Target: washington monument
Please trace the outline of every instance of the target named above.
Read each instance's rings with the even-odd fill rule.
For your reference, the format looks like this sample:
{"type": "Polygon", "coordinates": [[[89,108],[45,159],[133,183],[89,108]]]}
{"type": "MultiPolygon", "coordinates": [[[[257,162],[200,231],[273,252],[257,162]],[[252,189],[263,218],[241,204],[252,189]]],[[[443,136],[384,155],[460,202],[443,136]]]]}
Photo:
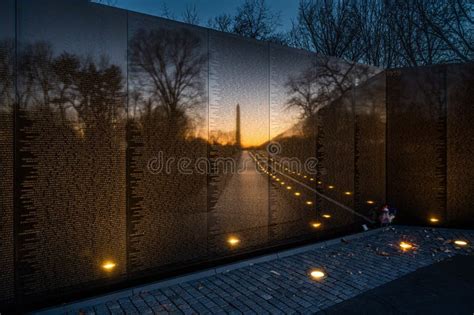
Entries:
{"type": "Polygon", "coordinates": [[[240,106],[241,105],[237,104],[236,109],[236,145],[239,147],[241,147],[241,121],[240,110],[240,106]]]}

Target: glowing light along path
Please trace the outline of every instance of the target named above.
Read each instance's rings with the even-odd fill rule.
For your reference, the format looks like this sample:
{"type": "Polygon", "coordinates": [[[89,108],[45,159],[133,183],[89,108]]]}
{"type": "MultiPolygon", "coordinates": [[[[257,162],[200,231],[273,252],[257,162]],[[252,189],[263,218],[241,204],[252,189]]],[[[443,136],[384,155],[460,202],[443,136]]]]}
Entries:
{"type": "MultiPolygon", "coordinates": [[[[298,173],[289,169],[287,168],[289,167],[285,167],[284,170],[285,171],[291,174],[294,174],[304,178],[304,179],[308,179],[311,181],[315,181],[315,179],[307,175],[303,175],[300,173],[298,173]]],[[[269,158],[269,160],[273,162],[274,164],[280,166],[280,167],[284,166],[273,158],[269,158]]],[[[375,201],[371,200],[367,200],[366,203],[370,205],[371,205],[375,204],[375,201]]],[[[343,193],[348,196],[354,195],[353,194],[353,192],[347,191],[343,193]]],[[[334,189],[335,187],[336,186],[330,185],[329,184],[328,189],[334,189]]],[[[322,180],[317,182],[318,186],[323,184],[322,180]]],[[[260,153],[255,153],[256,158],[260,157],[260,153]]]]}
{"type": "MultiPolygon", "coordinates": [[[[352,209],[337,201],[319,192],[313,188],[298,180],[277,170],[272,166],[267,163],[266,164],[267,168],[271,168],[274,173],[277,173],[298,184],[308,189],[324,199],[332,203],[353,214],[362,218],[367,221],[371,223],[375,223],[373,220],[365,216],[360,214],[352,209]]],[[[249,152],[252,157],[256,159],[255,154],[254,156],[253,152],[249,152]]]]}

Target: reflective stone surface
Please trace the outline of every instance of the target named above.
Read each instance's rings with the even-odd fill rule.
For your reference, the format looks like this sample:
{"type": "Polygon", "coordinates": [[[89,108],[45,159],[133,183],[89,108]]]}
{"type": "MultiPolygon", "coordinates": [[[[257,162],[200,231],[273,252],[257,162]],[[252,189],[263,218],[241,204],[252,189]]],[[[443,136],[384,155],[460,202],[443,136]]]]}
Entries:
{"type": "Polygon", "coordinates": [[[447,173],[448,171],[447,193],[448,201],[447,212],[449,223],[457,226],[470,227],[474,227],[474,220],[472,213],[474,183],[471,179],[474,178],[474,162],[473,158],[474,150],[474,129],[471,124],[474,120],[474,64],[449,66],[447,69],[447,100],[448,104],[447,113],[447,141],[448,145],[447,160],[447,173]]]}
{"type": "Polygon", "coordinates": [[[126,13],[78,1],[65,2],[18,0],[18,39],[19,49],[18,74],[20,100],[16,128],[16,182],[18,191],[16,261],[19,299],[27,301],[30,296],[68,292],[66,288],[79,288],[82,284],[124,275],[126,271],[126,189],[125,182],[126,68],[126,13]],[[110,260],[116,267],[105,271],[102,266],[110,260]]]}
{"type": "Polygon", "coordinates": [[[268,44],[238,37],[220,32],[209,31],[209,133],[211,138],[210,159],[221,165],[223,160],[234,161],[236,167],[234,172],[227,167],[215,165],[217,172],[211,175],[211,184],[212,193],[209,206],[209,248],[211,256],[235,253],[266,245],[268,238],[268,178],[257,172],[253,152],[241,149],[257,146],[269,140],[269,111],[268,44]],[[226,242],[233,237],[241,241],[237,244],[233,245],[226,242]],[[237,110],[241,122],[237,125],[237,110]]]}
{"type": "Polygon", "coordinates": [[[20,305],[118,283],[123,284],[228,259],[282,245],[325,238],[336,233],[344,233],[371,221],[374,208],[386,202],[399,209],[397,222],[430,224],[428,218],[437,218],[439,225],[470,223],[472,157],[472,64],[395,70],[378,74],[378,69],[198,27],[90,3],[85,0],[18,0],[15,25],[15,0],[1,1],[0,60],[0,173],[0,239],[0,300],[15,300],[20,305]]]}
{"type": "MultiPolygon", "coordinates": [[[[303,236],[317,237],[322,228],[314,228],[310,225],[319,221],[315,208],[316,204],[316,195],[314,191],[306,188],[300,184],[308,185],[312,190],[316,188],[316,173],[310,173],[303,169],[304,161],[315,156],[316,149],[315,130],[311,126],[311,117],[301,114],[302,104],[296,104],[296,94],[293,88],[302,88],[304,75],[311,70],[315,55],[304,51],[300,51],[275,45],[270,45],[270,138],[275,145],[279,152],[273,156],[274,160],[270,162],[271,167],[277,170],[280,181],[271,178],[270,183],[269,232],[270,241],[274,243],[280,243],[303,236]],[[289,185],[292,189],[288,190],[289,185]]],[[[315,84],[306,79],[306,83],[315,84]]]]}
{"type": "Polygon", "coordinates": [[[0,245],[0,302],[13,299],[14,277],[13,269],[14,263],[14,248],[13,223],[14,219],[13,206],[13,189],[14,185],[13,178],[13,144],[14,140],[13,133],[13,109],[15,102],[15,71],[14,67],[15,59],[15,2],[12,0],[8,0],[0,2],[0,245]]]}
{"type": "Polygon", "coordinates": [[[386,130],[386,73],[382,72],[356,88],[354,92],[354,99],[356,120],[355,131],[355,206],[357,211],[361,214],[368,217],[373,218],[373,209],[385,202],[386,176],[385,172],[386,168],[385,158],[386,142],[385,144],[386,130]]]}
{"type": "Polygon", "coordinates": [[[132,273],[178,263],[184,264],[197,260],[205,260],[207,253],[207,174],[196,174],[191,167],[191,173],[181,172],[179,161],[184,160],[194,166],[197,160],[207,158],[207,131],[208,55],[207,32],[202,29],[190,27],[137,14],[129,14],[128,23],[128,61],[129,67],[128,80],[128,118],[128,184],[128,219],[129,269],[132,273]]]}
{"type": "Polygon", "coordinates": [[[404,222],[429,224],[431,216],[441,221],[446,220],[446,176],[446,73],[445,66],[429,67],[430,68],[394,70],[387,73],[387,180],[387,194],[389,204],[399,209],[399,218],[404,222]]]}
{"type": "MultiPolygon", "coordinates": [[[[349,208],[353,209],[354,205],[354,174],[355,143],[354,132],[355,122],[354,107],[352,95],[352,91],[347,92],[334,102],[323,108],[320,112],[319,123],[318,148],[319,164],[321,173],[318,179],[320,192],[339,203],[349,208]]],[[[322,215],[326,215],[325,221],[329,228],[339,228],[342,226],[352,224],[355,218],[353,214],[342,207],[323,198],[318,198],[318,209],[322,215]]]]}

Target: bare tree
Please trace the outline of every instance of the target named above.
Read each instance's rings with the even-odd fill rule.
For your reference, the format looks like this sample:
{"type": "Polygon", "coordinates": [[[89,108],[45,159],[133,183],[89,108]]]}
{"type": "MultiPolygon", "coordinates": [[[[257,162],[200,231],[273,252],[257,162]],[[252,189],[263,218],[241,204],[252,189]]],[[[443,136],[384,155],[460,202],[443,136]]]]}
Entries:
{"type": "Polygon", "coordinates": [[[445,61],[445,48],[442,42],[428,30],[421,17],[421,13],[418,9],[415,1],[409,0],[401,0],[394,2],[387,2],[385,10],[387,11],[387,22],[394,34],[394,39],[397,43],[397,53],[399,54],[401,65],[415,66],[432,64],[445,61]]]}
{"type": "Polygon", "coordinates": [[[474,5],[468,0],[406,0],[390,1],[368,0],[301,0],[297,20],[290,33],[289,40],[290,45],[311,50],[327,56],[332,56],[386,68],[397,66],[413,66],[452,62],[466,62],[474,59],[474,5]]]}
{"type": "Polygon", "coordinates": [[[414,3],[419,14],[420,26],[423,27],[440,41],[450,53],[450,57],[455,61],[467,62],[474,60],[474,3],[467,0],[449,0],[445,1],[425,0],[416,0],[414,3]]]}
{"type": "Polygon", "coordinates": [[[191,5],[190,4],[186,5],[184,12],[182,14],[182,21],[186,23],[195,25],[199,25],[200,21],[198,12],[195,4],[191,5]]]}
{"type": "Polygon", "coordinates": [[[47,42],[37,42],[35,43],[25,45],[21,50],[19,56],[19,63],[18,70],[20,82],[18,88],[21,94],[28,98],[30,100],[24,102],[23,105],[33,105],[43,109],[48,108],[53,98],[54,89],[56,85],[56,76],[52,67],[53,61],[53,49],[51,44],[47,42]]]}
{"type": "Polygon", "coordinates": [[[165,18],[175,20],[176,18],[173,12],[171,11],[166,3],[167,2],[162,2],[161,5],[161,10],[160,15],[165,18]]]}
{"type": "Polygon", "coordinates": [[[392,28],[388,26],[386,6],[383,1],[375,0],[360,0],[353,3],[353,11],[354,25],[357,29],[357,33],[354,40],[355,44],[361,49],[360,62],[378,67],[389,68],[398,64],[398,59],[397,54],[398,48],[392,28]]]}
{"type": "Polygon", "coordinates": [[[352,62],[343,61],[339,59],[330,57],[318,56],[311,66],[300,74],[296,76],[289,77],[286,83],[286,91],[288,98],[286,104],[286,109],[295,109],[301,112],[300,118],[306,125],[306,131],[311,134],[315,134],[316,122],[317,116],[320,110],[327,106],[347,92],[354,86],[363,82],[376,72],[374,68],[352,62]]]}
{"type": "MultiPolygon", "coordinates": [[[[106,58],[104,58],[97,64],[91,59],[86,60],[78,71],[73,75],[74,83],[73,92],[75,99],[72,105],[85,126],[86,131],[100,128],[104,130],[109,126],[115,124],[120,111],[124,110],[123,78],[120,67],[114,65],[110,65],[106,58]]],[[[93,130],[91,134],[96,133],[93,130]]],[[[76,61],[70,60],[74,63],[76,61]]]]}
{"type": "Polygon", "coordinates": [[[276,31],[280,25],[280,13],[271,9],[267,4],[265,0],[246,0],[243,4],[236,9],[236,15],[222,14],[208,20],[208,26],[221,31],[234,33],[246,37],[257,39],[283,43],[286,42],[281,34],[276,31]]]}
{"type": "Polygon", "coordinates": [[[277,28],[280,26],[280,13],[272,11],[264,0],[246,0],[241,6],[237,8],[237,12],[234,18],[234,24],[233,29],[234,33],[247,37],[264,40],[272,36],[277,28]]]}
{"type": "Polygon", "coordinates": [[[231,15],[227,14],[222,14],[208,20],[208,27],[224,32],[228,32],[228,33],[232,32],[233,26],[233,18],[231,15]]]}
{"type": "Polygon", "coordinates": [[[131,70],[139,77],[141,85],[145,88],[148,95],[153,96],[165,116],[171,137],[182,136],[187,124],[187,113],[201,104],[203,96],[203,88],[202,71],[206,61],[206,56],[201,49],[201,39],[185,29],[161,29],[147,30],[141,29],[131,38],[130,45],[131,70]]]}
{"type": "Polygon", "coordinates": [[[14,66],[15,64],[14,41],[10,39],[5,39],[0,41],[0,72],[1,76],[0,85],[0,98],[6,107],[0,105],[0,110],[6,110],[10,111],[12,108],[15,100],[14,93],[14,83],[15,73],[14,66]]]}
{"type": "Polygon", "coordinates": [[[301,45],[323,55],[344,58],[350,60],[358,60],[361,54],[361,47],[356,44],[356,36],[358,32],[358,26],[355,22],[357,21],[353,8],[353,1],[349,0],[301,0],[298,12],[298,18],[297,22],[294,26],[293,34],[297,34],[297,40],[301,45]]]}

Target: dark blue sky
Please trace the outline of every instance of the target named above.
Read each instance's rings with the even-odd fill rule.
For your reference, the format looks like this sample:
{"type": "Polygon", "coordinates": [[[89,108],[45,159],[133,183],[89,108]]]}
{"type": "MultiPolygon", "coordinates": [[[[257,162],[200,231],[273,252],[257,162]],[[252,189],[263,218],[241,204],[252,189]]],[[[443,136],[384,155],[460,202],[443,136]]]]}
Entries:
{"type": "MultiPolygon", "coordinates": [[[[207,26],[206,25],[209,18],[222,13],[233,13],[236,7],[240,5],[244,0],[117,0],[117,6],[131,10],[154,15],[160,15],[162,7],[162,2],[165,2],[168,8],[174,13],[176,17],[180,17],[186,6],[195,4],[201,19],[201,25],[207,26]]],[[[273,9],[281,12],[281,18],[282,26],[281,30],[286,30],[290,28],[292,19],[294,20],[297,14],[298,0],[268,0],[267,2],[273,9]]]]}

